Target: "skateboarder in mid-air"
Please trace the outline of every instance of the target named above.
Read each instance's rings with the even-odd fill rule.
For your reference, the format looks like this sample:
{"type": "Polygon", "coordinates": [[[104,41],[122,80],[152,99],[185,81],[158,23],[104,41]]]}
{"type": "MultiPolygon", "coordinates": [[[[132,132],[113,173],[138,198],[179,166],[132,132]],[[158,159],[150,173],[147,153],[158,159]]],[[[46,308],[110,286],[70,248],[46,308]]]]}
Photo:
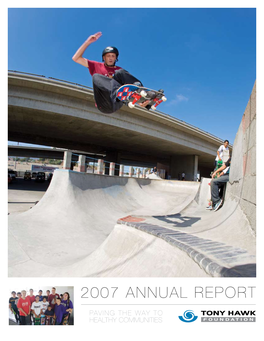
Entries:
{"type": "MultiPolygon", "coordinates": [[[[99,32],[90,36],[80,47],[72,58],[76,62],[88,68],[91,75],[92,75],[93,81],[94,96],[97,108],[102,112],[106,114],[110,114],[118,110],[122,107],[123,103],[116,98],[116,92],[119,87],[126,84],[134,84],[139,86],[143,86],[141,82],[127,71],[115,65],[118,60],[119,52],[117,48],[110,46],[105,48],[102,53],[103,62],[99,62],[93,61],[83,58],[83,54],[89,45],[95,42],[103,35],[99,32]]],[[[139,105],[145,108],[151,101],[147,100],[139,105]]]]}

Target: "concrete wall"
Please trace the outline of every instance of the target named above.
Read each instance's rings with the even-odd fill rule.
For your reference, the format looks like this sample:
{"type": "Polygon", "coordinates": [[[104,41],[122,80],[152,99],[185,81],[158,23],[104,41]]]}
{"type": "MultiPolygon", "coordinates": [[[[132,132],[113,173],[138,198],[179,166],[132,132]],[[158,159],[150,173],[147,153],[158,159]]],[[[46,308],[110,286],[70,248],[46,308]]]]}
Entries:
{"type": "Polygon", "coordinates": [[[248,103],[236,136],[233,148],[232,159],[231,163],[229,185],[228,183],[226,196],[236,201],[246,216],[251,226],[252,230],[256,233],[256,83],[255,83],[248,103]]]}

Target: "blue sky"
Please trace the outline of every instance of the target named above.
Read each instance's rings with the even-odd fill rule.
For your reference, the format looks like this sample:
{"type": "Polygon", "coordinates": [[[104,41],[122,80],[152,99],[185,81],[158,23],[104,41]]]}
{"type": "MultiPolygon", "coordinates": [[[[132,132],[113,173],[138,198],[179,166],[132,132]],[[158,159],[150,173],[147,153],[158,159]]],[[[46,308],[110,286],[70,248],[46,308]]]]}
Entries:
{"type": "Polygon", "coordinates": [[[156,89],[164,88],[168,101],[158,106],[161,111],[195,126],[220,138],[229,140],[233,143],[256,78],[256,12],[254,8],[161,8],[146,9],[130,8],[126,9],[102,8],[96,9],[86,8],[80,9],[64,8],[13,8],[8,10],[8,69],[52,77],[92,87],[91,77],[88,70],[72,61],[72,56],[89,35],[100,31],[104,34],[98,41],[88,47],[83,56],[88,59],[100,61],[102,50],[109,45],[116,46],[120,52],[118,64],[141,80],[145,86],[156,89]]]}

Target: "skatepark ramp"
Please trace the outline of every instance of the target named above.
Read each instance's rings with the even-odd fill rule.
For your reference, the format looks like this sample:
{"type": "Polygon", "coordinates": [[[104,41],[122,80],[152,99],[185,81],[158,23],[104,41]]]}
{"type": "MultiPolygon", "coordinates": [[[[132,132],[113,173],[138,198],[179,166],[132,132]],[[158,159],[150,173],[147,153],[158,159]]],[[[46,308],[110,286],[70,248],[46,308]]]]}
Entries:
{"type": "MultiPolygon", "coordinates": [[[[20,214],[9,215],[9,257],[10,275],[17,276],[28,271],[28,275],[44,276],[42,267],[54,268],[55,272],[57,268],[66,268],[85,258],[101,245],[112,230],[117,220],[124,215],[135,214],[171,214],[175,211],[175,207],[183,208],[195,197],[199,183],[141,179],[80,173],[68,170],[56,170],[49,188],[39,203],[30,210],[20,214]]],[[[64,271],[59,271],[62,276],[64,271]]],[[[85,271],[82,275],[86,275],[85,271]]]]}
{"type": "Polygon", "coordinates": [[[218,212],[205,211],[210,195],[209,179],[203,178],[201,183],[195,182],[129,178],[80,173],[67,170],[56,170],[52,182],[41,201],[29,211],[9,216],[9,276],[37,277],[58,276],[62,277],[79,276],[123,276],[128,277],[159,276],[190,277],[221,276],[250,277],[255,276],[255,247],[256,223],[255,214],[256,204],[255,185],[256,181],[255,152],[256,145],[255,134],[256,108],[255,104],[256,90],[254,86],[249,103],[245,112],[235,140],[231,164],[230,181],[227,185],[224,205],[218,212]]]}

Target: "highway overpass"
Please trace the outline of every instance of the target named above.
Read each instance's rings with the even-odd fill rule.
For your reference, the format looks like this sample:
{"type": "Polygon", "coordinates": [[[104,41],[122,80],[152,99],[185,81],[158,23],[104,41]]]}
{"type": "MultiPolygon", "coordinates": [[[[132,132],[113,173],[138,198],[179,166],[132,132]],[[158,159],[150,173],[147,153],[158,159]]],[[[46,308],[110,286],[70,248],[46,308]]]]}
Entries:
{"type": "MultiPolygon", "coordinates": [[[[61,148],[57,148],[53,147],[53,148],[29,146],[13,145],[8,145],[8,156],[15,157],[24,157],[35,158],[54,159],[63,160],[64,158],[64,152],[68,150],[68,149],[61,148]]],[[[91,158],[97,159],[102,158],[100,159],[104,158],[104,155],[100,154],[87,153],[87,152],[72,150],[72,161],[78,161],[79,154],[80,155],[84,155],[91,158]]]]}
{"type": "Polygon", "coordinates": [[[125,106],[116,113],[109,115],[101,113],[95,106],[92,89],[81,85],[42,76],[10,71],[8,75],[8,140],[82,151],[88,153],[107,155],[103,159],[121,164],[134,164],[148,166],[157,164],[166,169],[173,179],[184,170],[187,180],[194,180],[197,172],[208,177],[212,169],[217,149],[223,141],[216,137],[184,122],[158,111],[148,111],[142,108],[131,109],[125,106]]]}

